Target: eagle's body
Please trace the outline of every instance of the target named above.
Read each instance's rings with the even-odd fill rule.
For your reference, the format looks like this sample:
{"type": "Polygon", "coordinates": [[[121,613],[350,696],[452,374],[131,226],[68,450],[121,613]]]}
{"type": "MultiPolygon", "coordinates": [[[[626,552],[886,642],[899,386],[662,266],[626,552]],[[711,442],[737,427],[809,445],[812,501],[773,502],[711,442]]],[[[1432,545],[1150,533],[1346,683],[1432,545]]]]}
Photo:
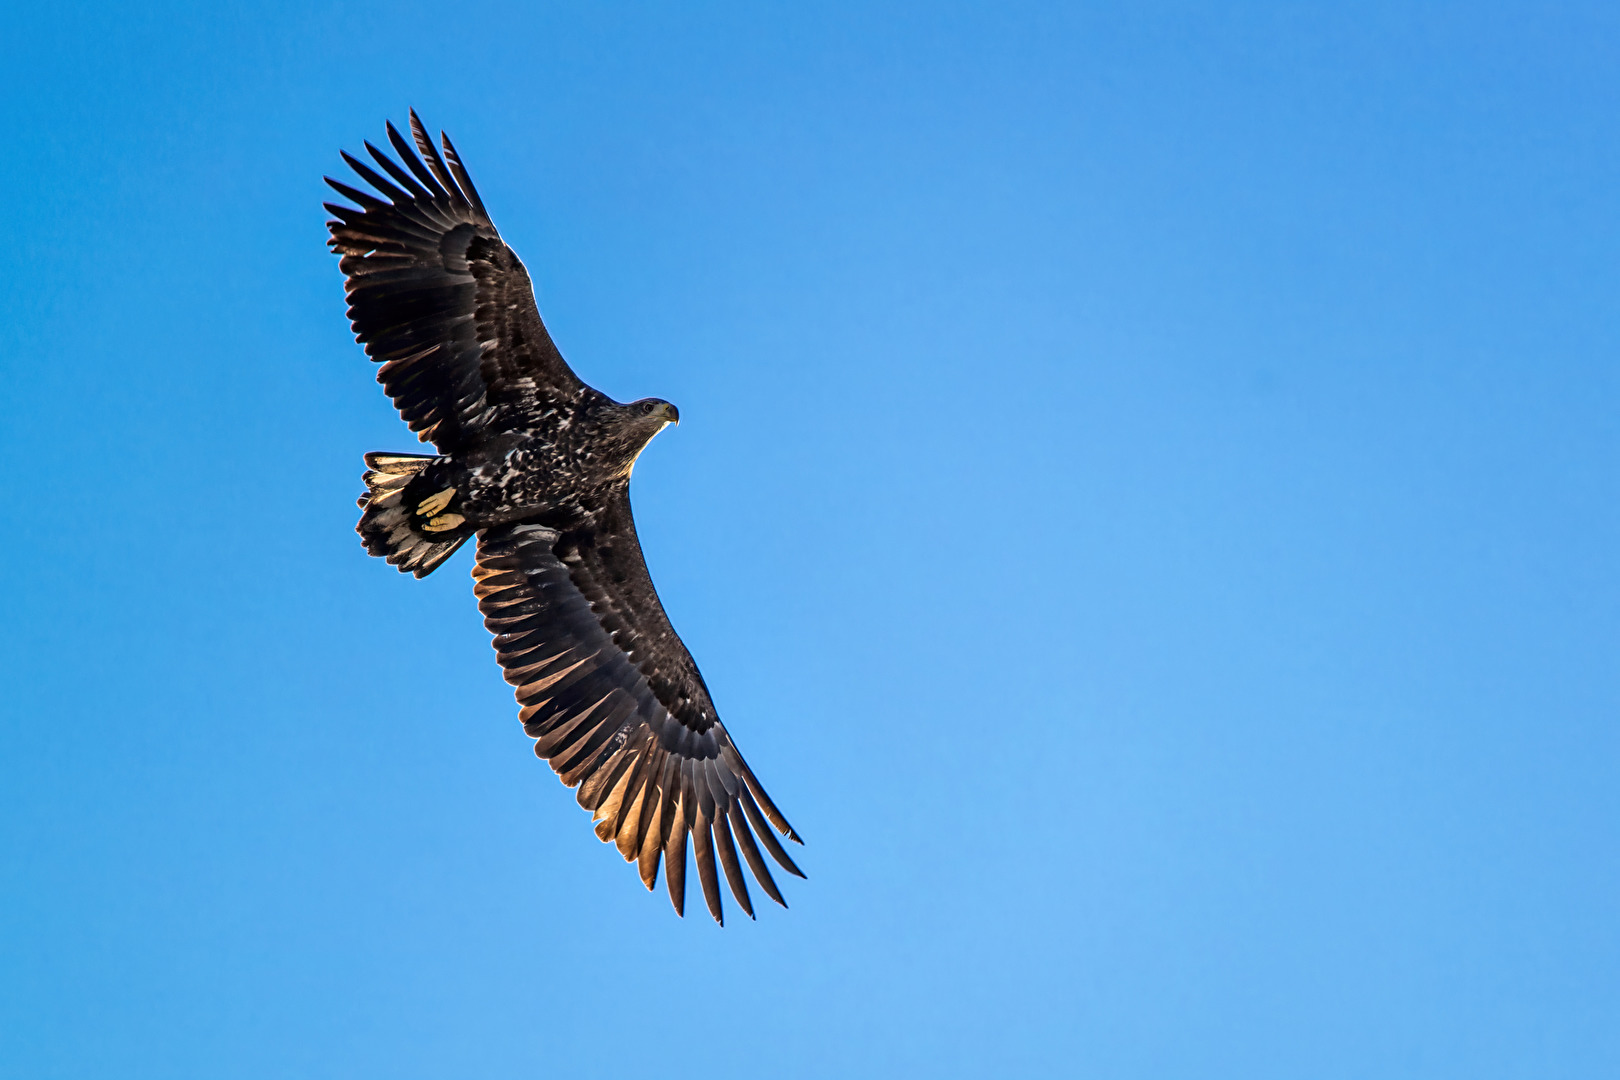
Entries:
{"type": "Polygon", "coordinates": [[[515,688],[526,732],[596,821],[597,834],[639,865],[644,884],[653,887],[662,857],[673,904],[682,911],[688,835],[710,913],[722,919],[716,858],[741,906],[753,914],[737,852],[769,895],[782,902],[754,838],[789,872],[800,874],[770,830],[798,839],[759,784],[720,723],[697,667],[667,619],[644,564],[627,493],[635,458],[658,431],[679,419],[674,406],[655,398],[622,405],[581,382],[563,361],[540,319],[526,270],[500,238],[447,138],[441,158],[413,111],[410,124],[419,156],[391,124],[386,128],[399,161],[366,144],[388,179],[347,154],[343,157],[383,198],[328,180],[359,208],[329,204],[333,248],[342,258],[354,333],[380,367],[378,377],[411,428],[437,447],[437,455],[368,454],[359,531],[368,551],[419,577],[430,573],[469,539],[477,537],[476,592],[506,678],[515,688]]]}
{"type": "Polygon", "coordinates": [[[503,433],[449,455],[432,458],[412,483],[425,495],[453,488],[456,493],[438,514],[452,511],[461,516],[470,531],[539,517],[559,526],[571,525],[611,498],[615,491],[628,488],[629,469],[645,440],[636,441],[649,426],[648,437],[667,422],[672,410],[662,409],[645,424],[630,423],[628,432],[606,429],[591,413],[624,408],[609,402],[591,409],[570,410],[549,435],[530,432],[503,433]]]}

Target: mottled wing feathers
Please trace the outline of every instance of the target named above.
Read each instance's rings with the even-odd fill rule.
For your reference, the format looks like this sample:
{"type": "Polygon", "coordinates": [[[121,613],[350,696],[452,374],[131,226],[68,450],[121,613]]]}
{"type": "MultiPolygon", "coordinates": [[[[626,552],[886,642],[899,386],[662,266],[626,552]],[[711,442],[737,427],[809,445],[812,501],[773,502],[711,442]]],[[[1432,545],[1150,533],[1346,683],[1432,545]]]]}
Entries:
{"type": "Polygon", "coordinates": [[[566,785],[578,787],[578,802],[593,814],[597,835],[638,866],[644,884],[653,889],[662,858],[670,897],[678,913],[683,910],[688,837],[707,907],[718,922],[723,919],[719,882],[721,872],[743,911],[753,914],[742,863],[769,897],[786,906],[760,852],[761,845],[786,871],[803,877],[770,828],[798,839],[741,757],[714,711],[697,669],[667,620],[641,560],[627,498],[622,492],[606,513],[586,527],[561,532],[531,523],[491,528],[480,536],[474,576],[479,603],[507,680],[515,687],[523,727],[566,785]]]}
{"type": "Polygon", "coordinates": [[[523,427],[533,430],[562,405],[592,393],[567,366],[543,325],[525,267],[500,238],[448,137],[441,158],[413,110],[410,117],[415,150],[390,123],[387,134],[398,161],[368,142],[365,147],[382,173],[346,153],[343,158],[376,195],[328,178],[329,185],[356,205],[327,204],[332,249],[341,256],[353,330],[371,358],[382,365],[377,377],[412,430],[447,454],[479,442],[491,434],[523,427]]]}

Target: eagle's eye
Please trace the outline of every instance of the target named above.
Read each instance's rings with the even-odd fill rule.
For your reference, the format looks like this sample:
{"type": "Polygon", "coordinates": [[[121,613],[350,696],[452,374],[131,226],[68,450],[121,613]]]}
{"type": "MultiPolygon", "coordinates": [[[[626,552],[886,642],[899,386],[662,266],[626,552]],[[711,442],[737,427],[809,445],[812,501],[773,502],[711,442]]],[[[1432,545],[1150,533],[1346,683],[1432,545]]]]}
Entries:
{"type": "Polygon", "coordinates": [[[652,402],[642,403],[641,410],[643,414],[649,414],[653,412],[655,406],[652,402]]]}

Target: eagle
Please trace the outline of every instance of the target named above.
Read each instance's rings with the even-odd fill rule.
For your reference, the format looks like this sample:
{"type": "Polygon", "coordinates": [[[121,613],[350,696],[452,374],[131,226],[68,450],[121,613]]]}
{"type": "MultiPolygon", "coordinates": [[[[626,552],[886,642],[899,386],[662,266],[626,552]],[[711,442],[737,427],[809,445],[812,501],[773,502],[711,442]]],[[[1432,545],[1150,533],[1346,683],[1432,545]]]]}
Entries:
{"type": "Polygon", "coordinates": [[[804,876],[774,834],[803,843],[742,757],[719,716],[697,666],[664,611],[644,561],[628,494],[633,465],[652,437],[680,417],[675,405],[656,397],[623,404],[583,383],[565,362],[540,317],[527,269],[501,238],[449,138],[440,132],[442,155],[411,109],[412,147],[390,121],[385,133],[397,158],[365,142],[376,169],[344,151],[341,157],[372,192],[325,178],[353,206],[327,202],[331,250],[339,256],[352,328],[402,418],[437,454],[368,453],[358,530],[366,551],[419,578],[431,573],[469,540],[475,540],[474,591],[506,681],[514,687],[524,732],[593,819],[596,835],[637,866],[644,886],[654,890],[661,859],[672,907],[683,915],[688,837],[708,912],[723,926],[719,872],[745,914],[754,915],[742,861],[769,898],[787,907],[759,848],[790,874],[804,876]]]}

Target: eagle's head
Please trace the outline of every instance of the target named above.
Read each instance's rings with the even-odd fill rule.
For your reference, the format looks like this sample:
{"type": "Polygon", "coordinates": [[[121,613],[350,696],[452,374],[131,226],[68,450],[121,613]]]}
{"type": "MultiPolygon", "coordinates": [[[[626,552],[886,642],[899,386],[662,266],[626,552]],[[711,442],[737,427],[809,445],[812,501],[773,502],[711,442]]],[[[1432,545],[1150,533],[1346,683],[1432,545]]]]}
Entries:
{"type": "Polygon", "coordinates": [[[648,398],[631,403],[627,408],[632,410],[632,415],[644,424],[650,425],[649,439],[667,424],[679,424],[679,411],[671,402],[656,398],[648,398]]]}
{"type": "Polygon", "coordinates": [[[647,398],[625,405],[613,404],[603,423],[605,440],[612,448],[613,456],[623,462],[618,471],[628,478],[638,456],[655,435],[667,425],[679,423],[679,412],[672,403],[658,398],[647,398]]]}

